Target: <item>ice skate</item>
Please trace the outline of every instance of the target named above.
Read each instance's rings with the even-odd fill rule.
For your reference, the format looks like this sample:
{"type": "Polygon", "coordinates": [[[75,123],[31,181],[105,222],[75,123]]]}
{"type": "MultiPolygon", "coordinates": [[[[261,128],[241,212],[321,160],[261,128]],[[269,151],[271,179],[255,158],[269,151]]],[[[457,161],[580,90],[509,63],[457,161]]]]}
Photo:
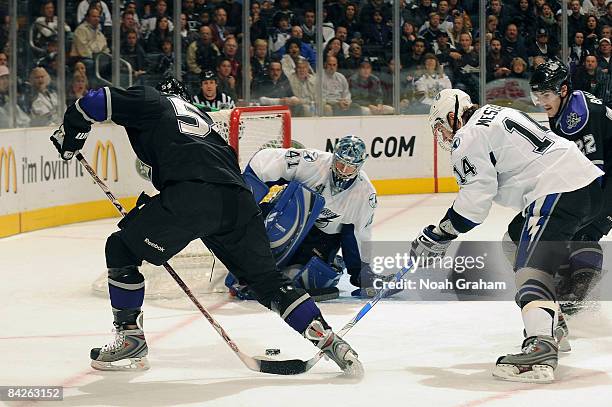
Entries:
{"type": "Polygon", "coordinates": [[[558,344],[558,348],[560,352],[571,352],[571,346],[569,340],[569,330],[566,323],[563,313],[559,313],[557,326],[554,333],[555,338],[558,344]]]}
{"type": "Polygon", "coordinates": [[[137,327],[133,329],[126,329],[125,327],[116,325],[113,331],[116,338],[101,348],[93,348],[90,353],[91,360],[91,365],[94,369],[106,371],[131,371],[146,370],[150,368],[149,362],[146,357],[148,353],[148,349],[142,326],[142,312],[137,320],[137,327]]]}
{"type": "Polygon", "coordinates": [[[506,380],[512,381],[532,383],[550,383],[554,381],[554,370],[557,366],[558,362],[558,348],[556,339],[551,336],[532,336],[523,341],[521,354],[509,354],[498,358],[496,365],[493,371],[493,376],[506,380]]]}
{"type": "Polygon", "coordinates": [[[362,377],[365,372],[361,363],[358,359],[358,355],[345,340],[339,337],[329,328],[326,329],[321,321],[315,319],[308,327],[303,335],[310,340],[341,368],[345,375],[352,377],[362,377]]]}

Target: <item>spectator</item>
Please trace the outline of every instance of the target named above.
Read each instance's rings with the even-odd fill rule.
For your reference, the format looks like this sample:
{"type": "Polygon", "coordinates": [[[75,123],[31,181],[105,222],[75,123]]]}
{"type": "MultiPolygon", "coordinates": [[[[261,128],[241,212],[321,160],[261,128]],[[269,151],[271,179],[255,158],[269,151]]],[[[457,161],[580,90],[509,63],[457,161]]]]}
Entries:
{"type": "Polygon", "coordinates": [[[152,69],[154,73],[160,74],[163,77],[173,75],[174,63],[175,63],[173,49],[173,44],[171,40],[167,39],[162,41],[161,53],[158,57],[156,62],[152,69]]]}
{"type": "Polygon", "coordinates": [[[327,11],[327,16],[328,14],[330,20],[338,22],[343,18],[345,10],[349,4],[349,0],[333,0],[327,2],[324,7],[327,11]]]}
{"type": "MultiPolygon", "coordinates": [[[[303,32],[301,27],[297,25],[291,26],[291,34],[290,39],[295,39],[299,40],[300,48],[300,53],[302,57],[306,58],[309,62],[312,69],[316,69],[316,53],[311,44],[302,41],[303,37],[303,32]]],[[[278,55],[282,56],[286,53],[287,43],[278,51],[278,55]]]]}
{"type": "MultiPolygon", "coordinates": [[[[537,28],[545,28],[549,34],[554,33],[554,28],[557,27],[557,21],[554,13],[552,8],[549,3],[544,3],[542,7],[542,12],[538,15],[537,22],[537,28]]],[[[560,39],[556,38],[554,39],[557,41],[560,39]]],[[[570,37],[574,37],[572,33],[570,37]]],[[[581,26],[580,30],[584,29],[581,26]]]]}
{"type": "Polygon", "coordinates": [[[497,17],[498,21],[499,29],[503,32],[506,28],[509,23],[509,17],[513,14],[509,7],[504,7],[501,0],[491,0],[489,9],[487,11],[487,15],[492,15],[497,17]]]}
{"type": "Polygon", "coordinates": [[[436,95],[443,89],[451,89],[452,85],[450,79],[446,76],[435,55],[430,53],[425,55],[424,62],[425,71],[415,82],[416,92],[416,96],[419,100],[419,102],[423,108],[422,111],[426,115],[429,111],[430,107],[433,102],[436,95]]]}
{"type": "Polygon", "coordinates": [[[46,70],[41,67],[36,67],[31,71],[29,80],[32,88],[32,98],[30,112],[32,126],[45,126],[60,123],[57,109],[58,103],[57,93],[49,89],[50,81],[51,80],[46,70]]]}
{"type": "Polygon", "coordinates": [[[334,56],[337,60],[338,65],[341,67],[345,67],[346,58],[342,49],[342,42],[340,39],[334,37],[334,38],[330,39],[324,49],[323,54],[324,58],[327,58],[329,56],[334,56]]]}
{"type": "Polygon", "coordinates": [[[97,9],[93,8],[87,12],[85,21],[79,25],[75,31],[74,39],[72,45],[71,56],[80,58],[85,65],[89,74],[93,73],[94,63],[93,58],[95,54],[102,52],[109,52],[106,38],[100,30],[99,25],[100,14],[97,9]]]}
{"type": "Polygon", "coordinates": [[[509,23],[505,30],[505,35],[502,41],[502,52],[512,57],[520,57],[526,60],[528,56],[525,44],[523,38],[519,36],[518,30],[515,24],[509,23]]]}
{"type": "MultiPolygon", "coordinates": [[[[10,108],[11,102],[9,96],[10,72],[7,66],[4,65],[0,65],[0,128],[8,128],[10,124],[10,108]]],[[[16,123],[17,127],[30,127],[30,119],[23,111],[17,103],[15,112],[16,118],[16,123]]]]}
{"type": "Polygon", "coordinates": [[[267,73],[270,60],[268,53],[268,48],[267,41],[263,39],[257,39],[254,44],[254,54],[251,60],[251,64],[253,75],[253,81],[261,80],[267,73]]]}
{"type": "Polygon", "coordinates": [[[570,53],[570,64],[573,66],[577,66],[581,64],[585,55],[591,52],[584,47],[584,33],[578,30],[574,35],[573,45],[571,46],[570,53]]]}
{"type": "MultiPolygon", "coordinates": [[[[406,114],[411,102],[414,97],[414,77],[400,66],[400,82],[399,86],[400,98],[400,111],[402,114],[406,114]]],[[[389,105],[393,105],[393,90],[395,65],[395,61],[392,57],[387,64],[386,68],[380,74],[381,85],[383,92],[383,103],[389,105]]]]}
{"type": "Polygon", "coordinates": [[[450,74],[451,70],[450,67],[452,64],[452,59],[450,55],[451,52],[456,51],[455,47],[450,44],[449,34],[445,31],[441,31],[438,36],[437,40],[434,45],[434,53],[445,72],[450,78],[450,74]]]}
{"type": "Polygon", "coordinates": [[[593,49],[598,42],[599,37],[599,33],[598,22],[597,18],[593,16],[587,16],[586,19],[585,40],[585,44],[587,48],[593,49]]]}
{"type": "Polygon", "coordinates": [[[479,82],[478,78],[479,72],[479,57],[472,44],[472,38],[469,33],[465,33],[460,36],[460,47],[457,52],[451,52],[450,54],[453,59],[453,71],[454,87],[463,90],[470,95],[472,101],[479,100],[478,94],[479,82]]]}
{"type": "Polygon", "coordinates": [[[288,77],[296,71],[296,65],[300,58],[304,58],[300,53],[301,41],[296,38],[290,38],[285,45],[287,52],[282,58],[281,62],[283,73],[288,77]]]}
{"type": "Polygon", "coordinates": [[[218,87],[221,92],[226,94],[234,100],[238,100],[238,88],[239,90],[238,81],[240,79],[232,75],[232,66],[231,61],[224,57],[220,57],[217,61],[217,65],[216,70],[218,81],[217,80],[218,87]]]}
{"type": "Polygon", "coordinates": [[[502,49],[501,40],[497,38],[493,38],[490,43],[490,49],[487,58],[486,67],[487,71],[486,74],[487,82],[497,79],[505,78],[510,75],[511,71],[510,69],[511,59],[508,55],[502,53],[502,49]]]}
{"type": "Polygon", "coordinates": [[[230,61],[232,68],[231,75],[236,78],[240,78],[241,76],[242,65],[238,59],[238,44],[236,38],[233,36],[228,36],[225,41],[222,50],[221,56],[226,59],[230,61]]]}
{"type": "Polygon", "coordinates": [[[501,34],[498,29],[498,19],[497,17],[493,15],[489,15],[488,17],[487,15],[486,28],[486,33],[485,38],[488,43],[494,38],[500,39],[502,38],[501,34]]]}
{"type": "Polygon", "coordinates": [[[200,90],[198,94],[194,97],[194,101],[197,103],[207,107],[221,110],[228,109],[232,109],[236,106],[234,100],[226,94],[218,90],[217,81],[217,77],[213,71],[207,71],[202,74],[201,79],[200,90]]]}
{"type": "Polygon", "coordinates": [[[305,58],[300,58],[296,64],[296,68],[295,72],[288,76],[289,82],[294,95],[298,100],[298,104],[295,109],[295,114],[298,116],[305,116],[309,117],[315,115],[316,83],[316,79],[308,62],[305,58]]]}
{"type": "Polygon", "coordinates": [[[544,28],[539,28],[536,34],[536,39],[531,45],[528,49],[528,56],[530,61],[536,56],[543,56],[548,59],[551,59],[557,56],[558,50],[555,48],[549,45],[549,38],[547,30],[544,28]]]}
{"type": "Polygon", "coordinates": [[[464,19],[462,14],[458,14],[456,13],[454,17],[452,30],[450,34],[450,38],[451,42],[454,47],[459,47],[460,37],[461,34],[468,32],[467,27],[466,29],[464,19]]]}
{"type": "Polygon", "coordinates": [[[342,17],[339,22],[340,26],[346,27],[348,34],[347,41],[350,41],[354,38],[362,38],[362,26],[358,18],[357,5],[351,3],[347,4],[342,17]]]}
{"type": "Polygon", "coordinates": [[[146,55],[144,50],[140,44],[138,38],[138,33],[133,29],[126,34],[125,40],[121,43],[121,57],[126,60],[131,64],[135,77],[137,78],[141,75],[146,73],[146,55]]]}
{"type": "Polygon", "coordinates": [[[433,49],[439,33],[441,32],[440,25],[440,17],[438,13],[432,12],[429,16],[429,20],[421,28],[419,32],[419,36],[424,38],[426,41],[429,49],[433,49]]]}
{"type": "Polygon", "coordinates": [[[581,10],[580,0],[571,0],[570,5],[570,9],[571,13],[568,17],[568,31],[570,38],[578,31],[584,30],[586,25],[586,18],[583,14],[581,10]]]}
{"type": "Polygon", "coordinates": [[[606,88],[603,87],[607,84],[606,75],[598,67],[597,57],[594,55],[587,55],[584,60],[584,64],[577,69],[572,78],[573,89],[582,90],[591,93],[599,98],[606,88]]]}
{"type": "MultiPolygon", "coordinates": [[[[587,9],[585,13],[585,14],[594,16],[598,19],[606,15],[607,11],[606,8],[606,4],[607,0],[590,0],[593,4],[589,7],[587,9]]],[[[608,0],[608,4],[610,3],[608,0]]]]}
{"type": "Polygon", "coordinates": [[[426,52],[426,45],[425,40],[421,38],[417,38],[414,43],[412,47],[412,52],[408,55],[406,57],[402,64],[407,69],[413,71],[419,68],[423,65],[424,60],[424,56],[426,52]]]}
{"type": "Polygon", "coordinates": [[[181,12],[185,15],[186,23],[186,29],[190,32],[197,32],[200,25],[199,17],[199,13],[196,12],[195,5],[195,0],[183,0],[181,12]]]}
{"type": "Polygon", "coordinates": [[[518,7],[512,18],[509,20],[516,24],[517,28],[522,35],[529,37],[533,35],[536,30],[537,22],[536,16],[533,12],[533,8],[529,6],[530,4],[529,0],[520,0],[518,3],[518,7]]]}
{"type": "Polygon", "coordinates": [[[273,19],[277,19],[280,14],[286,15],[290,25],[294,25],[297,24],[297,20],[296,20],[294,11],[291,9],[290,0],[276,0],[275,3],[276,12],[274,14],[273,19]]]}
{"type": "Polygon", "coordinates": [[[412,47],[417,37],[414,25],[410,22],[407,21],[403,23],[402,28],[400,39],[400,55],[406,56],[412,52],[412,47]]]}
{"type": "Polygon", "coordinates": [[[152,53],[161,53],[161,45],[164,40],[168,40],[172,41],[172,31],[171,31],[168,17],[162,16],[157,18],[156,23],[156,28],[150,34],[147,40],[147,52],[152,53]]]}
{"type": "Polygon", "coordinates": [[[173,23],[171,18],[167,12],[167,4],[166,0],[157,0],[155,6],[155,10],[152,15],[148,16],[147,19],[143,18],[142,25],[143,34],[144,38],[148,38],[149,35],[158,27],[157,20],[163,17],[167,18],[168,24],[168,30],[171,31],[174,29],[173,23]]]}
{"type": "Polygon", "coordinates": [[[255,2],[251,2],[250,25],[250,33],[251,41],[253,42],[258,39],[267,40],[268,37],[267,32],[267,27],[261,17],[261,7],[259,3],[255,2]]]}
{"type": "Polygon", "coordinates": [[[524,79],[528,79],[527,68],[527,63],[523,59],[519,57],[512,58],[511,67],[511,72],[509,77],[513,78],[524,79]]]}
{"type": "Polygon", "coordinates": [[[602,26],[606,25],[612,27],[612,1],[607,4],[606,8],[607,12],[605,15],[600,18],[600,22],[602,26]]]}
{"type": "Polygon", "coordinates": [[[268,74],[261,80],[254,84],[254,98],[258,98],[260,105],[284,105],[292,107],[299,105],[299,99],[295,97],[292,90],[288,79],[283,73],[281,63],[273,60],[269,65],[268,70],[268,74]]]}
{"type": "Polygon", "coordinates": [[[348,80],[352,101],[360,106],[362,115],[370,115],[393,114],[394,110],[391,106],[383,105],[383,94],[380,79],[376,76],[372,74],[372,66],[369,59],[365,58],[361,63],[357,72],[352,75],[348,80]]]}
{"type": "MultiPolygon", "coordinates": [[[[55,14],[55,7],[53,1],[49,0],[45,0],[42,4],[41,9],[41,16],[35,19],[34,24],[35,25],[34,32],[34,43],[41,48],[46,48],[46,43],[53,38],[57,38],[58,32],[58,18],[55,14]]],[[[65,23],[65,32],[67,33],[71,32],[70,27],[65,23]]]]}
{"type": "Polygon", "coordinates": [[[312,10],[306,10],[304,14],[304,20],[301,26],[303,33],[303,41],[312,44],[316,43],[316,33],[315,16],[315,12],[312,10]]]}
{"type": "Polygon", "coordinates": [[[6,53],[2,52],[0,52],[0,66],[8,66],[8,58],[6,53]]]}
{"type": "Polygon", "coordinates": [[[140,37],[142,31],[142,27],[140,21],[135,0],[127,0],[124,4],[124,11],[133,13],[139,36],[140,37]]]}
{"type": "Polygon", "coordinates": [[[603,73],[608,74],[612,73],[611,69],[612,65],[611,64],[612,44],[610,39],[606,38],[602,38],[599,42],[598,55],[599,53],[598,62],[598,66],[602,71],[603,73]]]}
{"type": "Polygon", "coordinates": [[[112,27],[112,22],[110,10],[106,3],[104,1],[96,0],[82,0],[77,7],[77,25],[82,24],[87,17],[89,9],[97,5],[98,4],[100,9],[98,11],[100,12],[99,23],[101,23],[106,27],[112,27]]]}
{"type": "Polygon", "coordinates": [[[227,26],[227,13],[225,9],[221,6],[216,6],[214,14],[214,23],[210,26],[212,30],[213,38],[213,42],[220,50],[223,46],[228,36],[235,34],[235,28],[227,26]]]}
{"type": "Polygon", "coordinates": [[[180,23],[181,47],[183,54],[186,54],[188,48],[191,43],[198,40],[199,34],[198,30],[192,31],[189,29],[188,24],[187,17],[185,13],[180,13],[180,23]]]}
{"type": "Polygon", "coordinates": [[[204,71],[216,69],[216,60],[220,53],[217,47],[213,43],[213,35],[210,27],[204,25],[199,28],[199,39],[188,46],[187,51],[187,65],[189,73],[199,75],[204,71]]]}
{"type": "Polygon", "coordinates": [[[326,115],[340,115],[344,116],[351,115],[359,115],[361,111],[360,107],[352,102],[348,82],[342,73],[337,72],[338,68],[338,59],[331,55],[327,55],[325,61],[325,70],[322,76],[322,86],[323,100],[325,104],[324,110],[326,115]]]}
{"type": "Polygon", "coordinates": [[[390,45],[392,38],[392,33],[391,28],[384,19],[383,13],[379,10],[375,10],[369,22],[364,25],[364,39],[367,44],[383,47],[390,45]]]}
{"type": "Polygon", "coordinates": [[[73,74],[74,74],[78,73],[86,76],[87,78],[87,72],[86,67],[84,63],[80,61],[78,61],[74,64],[73,69],[73,74]]]}
{"type": "Polygon", "coordinates": [[[348,31],[346,27],[342,26],[336,26],[335,31],[334,37],[329,39],[325,44],[326,48],[329,43],[330,43],[332,39],[338,39],[341,44],[341,48],[344,59],[348,58],[348,53],[349,45],[347,42],[348,35],[348,31]]]}
{"type": "Polygon", "coordinates": [[[120,32],[120,39],[123,43],[126,39],[127,33],[131,31],[135,31],[139,37],[140,28],[136,23],[136,21],[134,13],[129,11],[124,11],[122,15],[121,21],[120,32]]]}
{"type": "Polygon", "coordinates": [[[73,75],[71,83],[68,92],[67,96],[66,103],[69,106],[76,102],[77,100],[85,95],[89,89],[88,81],[86,75],[76,71],[73,75]]]}
{"type": "Polygon", "coordinates": [[[362,50],[362,46],[358,42],[354,42],[350,45],[349,52],[349,58],[345,61],[344,65],[341,70],[342,74],[348,77],[358,70],[360,66],[364,59],[364,56],[362,50]]]}
{"type": "Polygon", "coordinates": [[[443,31],[449,32],[452,30],[453,22],[453,16],[450,9],[449,5],[448,0],[442,0],[438,2],[438,9],[437,11],[440,17],[440,29],[443,31]]]}
{"type": "Polygon", "coordinates": [[[602,38],[606,38],[611,40],[612,42],[612,26],[604,25],[603,27],[602,25],[600,39],[602,38]]]}
{"type": "Polygon", "coordinates": [[[275,27],[269,37],[268,42],[269,48],[271,53],[275,53],[281,49],[285,45],[286,41],[291,37],[290,30],[289,20],[286,14],[282,13],[275,15],[274,20],[275,22],[274,27],[275,27]]]}
{"type": "MultiPolygon", "coordinates": [[[[410,10],[410,20],[414,23],[416,27],[420,27],[427,21],[429,14],[436,11],[435,7],[432,6],[432,0],[416,0],[410,10]]],[[[365,12],[365,9],[362,13],[362,16],[365,12]]],[[[368,15],[372,15],[370,11],[368,15]]]]}

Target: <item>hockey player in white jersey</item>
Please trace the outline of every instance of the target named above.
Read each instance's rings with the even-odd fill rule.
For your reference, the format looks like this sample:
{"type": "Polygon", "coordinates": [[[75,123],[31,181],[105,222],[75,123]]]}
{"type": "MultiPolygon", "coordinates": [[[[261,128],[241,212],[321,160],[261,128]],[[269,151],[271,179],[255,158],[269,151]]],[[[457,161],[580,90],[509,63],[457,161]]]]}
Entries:
{"type": "Polygon", "coordinates": [[[565,251],[565,244],[573,239],[575,233],[597,216],[602,205],[602,193],[597,180],[603,173],[582,154],[574,143],[556,135],[520,111],[488,104],[480,108],[472,104],[468,95],[460,90],[448,89],[440,92],[436,97],[430,111],[429,121],[433,132],[442,146],[450,150],[452,165],[460,190],[454,202],[437,226],[428,225],[412,243],[413,256],[441,256],[458,234],[467,232],[485,220],[493,202],[522,211],[526,219],[521,234],[514,267],[517,289],[516,302],[520,306],[526,334],[521,353],[502,356],[497,361],[492,375],[507,380],[529,382],[552,382],[558,361],[558,343],[554,336],[558,318],[558,305],[555,298],[553,276],[565,251]]]}
{"type": "MultiPolygon", "coordinates": [[[[290,265],[306,265],[313,260],[320,260],[328,267],[333,264],[337,253],[341,247],[344,262],[352,284],[357,287],[361,287],[361,273],[369,273],[369,258],[363,243],[371,240],[371,228],[377,203],[376,192],[365,172],[361,169],[367,158],[365,143],[359,138],[353,135],[348,135],[338,140],[333,153],[310,149],[289,149],[273,148],[261,150],[253,156],[245,170],[245,174],[251,174],[268,185],[285,184],[291,181],[296,181],[323,197],[324,205],[314,223],[297,249],[286,263],[290,265]]],[[[328,280],[339,279],[338,271],[324,271],[324,264],[318,264],[322,267],[316,271],[317,276],[302,274],[301,279],[307,291],[314,288],[308,284],[326,285],[328,280]]],[[[359,295],[361,291],[355,290],[353,295],[359,295]]]]}

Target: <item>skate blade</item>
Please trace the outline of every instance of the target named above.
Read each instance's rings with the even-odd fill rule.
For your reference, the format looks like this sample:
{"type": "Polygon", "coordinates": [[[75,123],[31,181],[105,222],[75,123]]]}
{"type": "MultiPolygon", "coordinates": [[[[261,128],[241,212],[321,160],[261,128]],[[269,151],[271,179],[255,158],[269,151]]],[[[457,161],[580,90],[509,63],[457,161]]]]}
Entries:
{"type": "Polygon", "coordinates": [[[91,367],[97,370],[104,371],[144,371],[149,369],[150,365],[146,357],[142,357],[138,358],[130,358],[122,359],[117,361],[109,362],[93,360],[91,362],[91,367]]]}
{"type": "Polygon", "coordinates": [[[533,365],[530,370],[525,371],[521,373],[520,369],[516,366],[511,364],[497,364],[492,373],[494,377],[509,381],[529,383],[550,383],[554,382],[554,370],[551,366],[545,365],[533,365]]]}
{"type": "Polygon", "coordinates": [[[568,341],[567,337],[562,337],[560,341],[558,343],[558,350],[561,352],[570,352],[572,349],[569,340],[568,341]]]}
{"type": "Polygon", "coordinates": [[[355,379],[360,379],[364,377],[365,371],[362,364],[358,359],[353,353],[349,352],[345,357],[347,362],[347,366],[343,370],[343,375],[348,378],[355,379]]]}

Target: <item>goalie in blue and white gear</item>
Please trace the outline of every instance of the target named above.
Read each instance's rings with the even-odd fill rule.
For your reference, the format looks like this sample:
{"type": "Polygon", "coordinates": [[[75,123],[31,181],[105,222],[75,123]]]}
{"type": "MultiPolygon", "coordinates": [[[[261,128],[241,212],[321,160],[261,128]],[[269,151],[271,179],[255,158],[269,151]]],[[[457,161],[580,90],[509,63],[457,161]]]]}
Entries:
{"type": "MultiPolygon", "coordinates": [[[[265,190],[261,188],[261,182],[268,186],[288,185],[279,198],[273,199],[275,205],[289,193],[304,196],[308,190],[321,197],[324,204],[314,218],[310,228],[303,228],[300,238],[288,237],[299,241],[289,256],[277,257],[278,264],[297,284],[318,297],[317,290],[328,289],[337,285],[342,269],[346,267],[352,284],[360,288],[362,270],[368,271],[370,259],[364,243],[371,240],[371,229],[377,201],[375,190],[362,168],[367,158],[365,144],[360,138],[350,135],[340,139],[336,145],[333,153],[308,149],[286,149],[274,148],[261,150],[253,156],[245,171],[245,177],[254,190],[260,190],[257,200],[265,190]],[[341,262],[337,255],[341,248],[343,257],[341,262]]],[[[268,202],[261,205],[264,211],[271,210],[268,202]]],[[[317,199],[299,198],[304,201],[313,202],[317,199]]],[[[271,236],[272,244],[280,239],[271,236]]],[[[324,290],[327,295],[331,292],[324,290]]]]}

